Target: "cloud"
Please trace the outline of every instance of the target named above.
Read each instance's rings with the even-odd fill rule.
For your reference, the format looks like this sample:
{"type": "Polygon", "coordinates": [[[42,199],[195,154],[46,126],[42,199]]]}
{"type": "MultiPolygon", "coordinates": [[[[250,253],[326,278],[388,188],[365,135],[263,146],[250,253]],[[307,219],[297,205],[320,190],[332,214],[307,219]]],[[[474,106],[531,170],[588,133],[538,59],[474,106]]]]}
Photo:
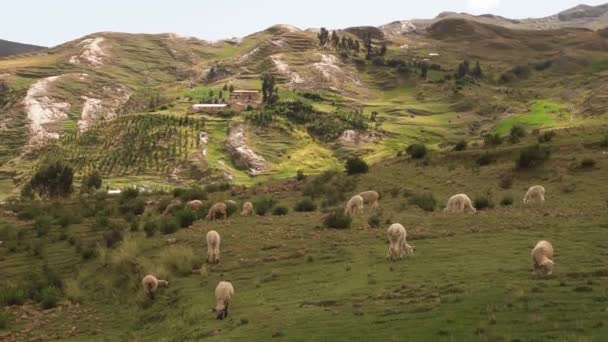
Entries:
{"type": "Polygon", "coordinates": [[[467,6],[469,11],[475,13],[486,13],[490,11],[494,10],[498,8],[500,4],[500,0],[467,0],[467,6]]]}

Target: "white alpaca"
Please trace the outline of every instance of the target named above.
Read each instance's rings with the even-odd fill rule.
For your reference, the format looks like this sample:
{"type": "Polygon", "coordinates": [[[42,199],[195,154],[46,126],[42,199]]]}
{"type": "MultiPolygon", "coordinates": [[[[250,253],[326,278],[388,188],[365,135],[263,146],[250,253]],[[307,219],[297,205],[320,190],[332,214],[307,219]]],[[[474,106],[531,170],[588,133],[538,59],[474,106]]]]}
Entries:
{"type": "Polygon", "coordinates": [[[219,214],[220,215],[223,216],[224,220],[228,219],[227,218],[227,207],[225,203],[216,203],[210,208],[208,213],[206,217],[207,220],[215,220],[219,214]]]}
{"type": "Polygon", "coordinates": [[[533,266],[534,273],[538,273],[546,275],[551,275],[553,271],[554,264],[553,257],[554,252],[553,247],[548,241],[542,240],[541,239],[531,251],[531,255],[533,266]]]}
{"type": "Polygon", "coordinates": [[[216,231],[212,230],[207,233],[206,237],[207,243],[207,261],[210,263],[219,263],[220,259],[220,241],[221,243],[220,235],[216,231]]]}
{"type": "Polygon", "coordinates": [[[540,205],[544,204],[545,200],[545,189],[543,186],[537,185],[529,188],[523,200],[523,202],[525,205],[533,203],[542,204],[540,205]]]}
{"type": "Polygon", "coordinates": [[[155,294],[158,288],[161,287],[167,287],[169,286],[169,282],[165,280],[160,280],[155,277],[156,276],[150,275],[146,275],[142,280],[142,284],[145,292],[147,296],[151,299],[155,299],[155,294]]]}
{"type": "Polygon", "coordinates": [[[363,210],[363,205],[364,201],[362,197],[358,195],[354,195],[347,203],[345,209],[345,215],[351,216],[356,215],[357,211],[363,210]]]}
{"type": "Polygon", "coordinates": [[[388,259],[393,260],[400,258],[406,255],[412,255],[414,251],[415,247],[408,244],[406,238],[407,234],[405,228],[401,224],[395,223],[390,226],[387,231],[387,234],[389,242],[389,247],[387,257],[388,259]]]}
{"type": "Polygon", "coordinates": [[[444,211],[450,213],[457,213],[470,212],[475,213],[476,209],[474,207],[470,198],[465,194],[458,194],[453,196],[448,200],[447,205],[444,211]]]}
{"type": "Polygon", "coordinates": [[[253,204],[250,202],[245,202],[243,205],[242,211],[240,215],[243,216],[253,216],[253,204]]]}
{"type": "Polygon", "coordinates": [[[373,208],[378,208],[379,204],[378,203],[379,196],[378,192],[374,191],[366,191],[359,194],[357,194],[363,198],[363,204],[366,206],[370,206],[373,208]]]}
{"type": "Polygon", "coordinates": [[[216,314],[216,318],[219,320],[222,320],[228,316],[228,309],[234,295],[234,289],[233,285],[229,282],[225,281],[220,281],[215,289],[216,305],[213,310],[216,314]]]}

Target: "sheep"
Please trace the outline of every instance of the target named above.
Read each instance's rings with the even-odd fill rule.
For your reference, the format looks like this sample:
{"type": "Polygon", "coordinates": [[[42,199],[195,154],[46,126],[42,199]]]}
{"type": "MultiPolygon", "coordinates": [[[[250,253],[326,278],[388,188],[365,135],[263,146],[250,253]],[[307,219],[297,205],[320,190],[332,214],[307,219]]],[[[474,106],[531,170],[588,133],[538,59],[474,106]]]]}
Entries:
{"type": "Polygon", "coordinates": [[[378,208],[379,204],[378,203],[379,196],[378,192],[374,191],[367,191],[357,194],[363,198],[363,204],[367,206],[371,205],[372,208],[378,208]]]}
{"type": "Polygon", "coordinates": [[[212,221],[216,219],[218,214],[222,215],[226,221],[227,217],[227,207],[225,203],[215,203],[210,209],[206,217],[207,220],[212,220],[212,221]]]}
{"type": "Polygon", "coordinates": [[[542,205],[545,201],[545,189],[543,186],[537,185],[529,188],[523,200],[524,205],[527,205],[528,203],[535,202],[542,205]]]}
{"type": "Polygon", "coordinates": [[[193,200],[189,202],[188,202],[186,206],[191,209],[193,210],[197,210],[201,208],[204,205],[202,201],[198,200],[193,200]]]}
{"type": "Polygon", "coordinates": [[[211,310],[216,313],[216,319],[221,320],[228,317],[228,313],[229,305],[234,295],[234,289],[233,285],[229,282],[225,281],[220,281],[217,286],[215,290],[216,303],[216,307],[211,310]]]}
{"type": "Polygon", "coordinates": [[[355,195],[347,202],[345,210],[345,215],[352,216],[356,214],[359,210],[363,210],[363,205],[364,201],[362,197],[358,195],[355,195]]]}
{"type": "Polygon", "coordinates": [[[207,259],[208,263],[219,263],[220,259],[220,241],[221,243],[220,235],[216,231],[212,230],[207,233],[206,237],[207,245],[207,259]]]}
{"type": "Polygon", "coordinates": [[[387,257],[387,259],[393,260],[397,258],[401,258],[406,255],[412,255],[414,251],[415,247],[408,244],[406,240],[406,236],[407,236],[405,228],[401,224],[395,223],[390,226],[387,231],[387,234],[389,242],[389,247],[387,257]]]}
{"type": "Polygon", "coordinates": [[[253,204],[250,202],[245,202],[243,205],[243,207],[242,211],[240,215],[243,216],[253,216],[253,204]]]}
{"type": "Polygon", "coordinates": [[[458,213],[469,212],[476,213],[476,209],[473,207],[471,199],[465,194],[458,194],[453,196],[448,200],[446,208],[445,207],[444,212],[451,213],[458,213]]]}
{"type": "Polygon", "coordinates": [[[177,201],[179,202],[173,202],[166,207],[162,215],[165,216],[170,215],[173,211],[181,206],[181,202],[177,201]]]}
{"type": "Polygon", "coordinates": [[[535,245],[531,252],[531,256],[533,265],[533,273],[539,273],[547,275],[551,275],[553,271],[554,261],[552,260],[554,252],[553,246],[548,241],[542,240],[535,245]]]}
{"type": "Polygon", "coordinates": [[[161,287],[167,287],[169,286],[169,282],[165,280],[160,280],[155,277],[156,276],[150,275],[146,275],[142,280],[142,284],[145,292],[148,297],[153,300],[155,298],[155,294],[158,288],[161,287]]]}

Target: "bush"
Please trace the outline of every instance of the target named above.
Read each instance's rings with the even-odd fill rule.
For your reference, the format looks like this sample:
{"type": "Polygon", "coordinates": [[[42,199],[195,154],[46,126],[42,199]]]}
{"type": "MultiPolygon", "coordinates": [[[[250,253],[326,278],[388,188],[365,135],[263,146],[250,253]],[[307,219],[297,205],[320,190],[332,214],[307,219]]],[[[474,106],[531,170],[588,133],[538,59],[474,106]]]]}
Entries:
{"type": "Polygon", "coordinates": [[[102,234],[105,244],[106,248],[112,248],[122,241],[124,237],[123,238],[123,234],[121,230],[117,228],[113,228],[110,230],[106,231],[102,234]]]}
{"type": "Polygon", "coordinates": [[[555,131],[551,130],[552,131],[548,131],[544,132],[537,137],[539,143],[543,143],[550,142],[556,135],[555,131]]]}
{"type": "Polygon", "coordinates": [[[17,218],[20,220],[32,220],[39,216],[43,214],[43,212],[41,208],[34,204],[30,204],[23,207],[19,210],[17,214],[17,218]]]}
{"type": "Polygon", "coordinates": [[[498,134],[489,134],[484,136],[484,146],[488,147],[501,145],[503,142],[503,138],[498,134]]]}
{"type": "Polygon", "coordinates": [[[596,166],[596,162],[594,159],[588,158],[584,158],[580,163],[580,168],[587,169],[593,168],[596,166]]]}
{"type": "Polygon", "coordinates": [[[10,320],[9,317],[9,315],[3,311],[0,311],[0,330],[4,330],[4,329],[8,328],[10,320]]]}
{"type": "Polygon", "coordinates": [[[298,201],[293,209],[297,212],[312,212],[316,210],[317,206],[315,202],[310,198],[306,197],[298,201]]]}
{"type": "Polygon", "coordinates": [[[510,138],[512,142],[518,142],[520,138],[525,137],[526,133],[525,128],[521,125],[515,125],[511,128],[510,133],[510,138]]]}
{"type": "Polygon", "coordinates": [[[105,211],[101,211],[95,215],[95,220],[94,225],[93,225],[95,229],[104,229],[109,226],[110,222],[108,217],[105,211]]]}
{"type": "Polygon", "coordinates": [[[263,216],[265,215],[272,210],[272,208],[276,205],[276,201],[273,198],[269,197],[265,197],[257,200],[253,203],[254,210],[257,215],[263,216]]]}
{"type": "Polygon", "coordinates": [[[512,187],[513,183],[513,178],[510,176],[504,176],[500,179],[499,183],[499,187],[503,189],[509,189],[512,187]]]}
{"type": "Polygon", "coordinates": [[[153,237],[158,229],[158,223],[155,219],[151,218],[147,218],[144,223],[143,228],[144,231],[146,235],[146,237],[153,237]]]}
{"type": "Polygon", "coordinates": [[[97,253],[96,250],[95,245],[93,244],[88,244],[87,246],[83,247],[82,248],[80,252],[81,256],[83,260],[89,260],[95,257],[97,253]]]}
{"type": "Polygon", "coordinates": [[[182,228],[186,228],[191,226],[195,220],[196,219],[195,214],[190,208],[183,208],[183,209],[176,211],[174,216],[177,221],[177,224],[182,228]]]}
{"type": "Polygon", "coordinates": [[[289,210],[287,207],[283,206],[278,206],[276,207],[275,207],[272,213],[275,216],[285,216],[288,214],[289,210]]]}
{"type": "Polygon", "coordinates": [[[346,171],[348,175],[362,174],[368,172],[369,168],[368,164],[363,160],[358,157],[356,157],[348,159],[345,165],[346,171]]]}
{"type": "Polygon", "coordinates": [[[453,151],[463,151],[467,149],[467,145],[468,145],[466,141],[464,140],[460,140],[460,141],[456,143],[453,149],[453,151]]]}
{"type": "Polygon", "coordinates": [[[516,167],[519,169],[524,169],[533,168],[541,165],[549,158],[550,154],[550,150],[547,148],[537,144],[526,148],[521,152],[516,162],[516,167]]]}
{"type": "Polygon", "coordinates": [[[512,196],[510,195],[506,195],[501,199],[500,204],[502,206],[510,206],[513,204],[514,200],[512,196]]]}
{"type": "Polygon", "coordinates": [[[323,223],[324,227],[328,228],[341,229],[346,229],[351,227],[352,222],[352,218],[349,216],[344,214],[344,211],[341,209],[335,209],[328,213],[323,219],[323,223]]]}
{"type": "Polygon", "coordinates": [[[413,159],[420,159],[424,158],[427,154],[427,149],[425,145],[423,144],[413,144],[409,146],[408,146],[406,150],[406,153],[413,159]]]}
{"type": "Polygon", "coordinates": [[[377,212],[368,218],[368,225],[372,228],[378,228],[380,227],[382,218],[381,217],[381,213],[377,212]]]}
{"type": "Polygon", "coordinates": [[[171,247],[163,250],[160,256],[161,264],[167,268],[170,271],[176,274],[183,276],[191,274],[196,262],[195,255],[192,248],[183,246],[177,247],[176,245],[171,247]]]}
{"type": "Polygon", "coordinates": [[[37,217],[36,216],[34,223],[34,228],[36,231],[38,237],[40,237],[46,235],[50,230],[52,226],[52,219],[50,216],[46,215],[42,215],[37,217]]]}
{"type": "Polygon", "coordinates": [[[481,195],[477,197],[476,197],[474,201],[474,205],[477,210],[479,210],[490,209],[494,207],[494,205],[489,195],[481,195]]]}
{"type": "Polygon", "coordinates": [[[63,197],[67,197],[73,192],[73,175],[74,173],[72,167],[60,161],[56,161],[43,166],[34,174],[29,183],[32,190],[38,193],[41,197],[45,196],[50,198],[63,197]]]}
{"type": "Polygon", "coordinates": [[[599,146],[603,148],[607,148],[608,146],[608,135],[606,135],[601,141],[600,139],[599,146]]]}
{"type": "Polygon", "coordinates": [[[301,181],[305,180],[306,178],[306,176],[302,170],[298,170],[296,174],[296,180],[301,181]]]}
{"type": "Polygon", "coordinates": [[[238,207],[236,204],[226,203],[227,212],[227,216],[229,217],[236,213],[238,211],[238,207]]]}
{"type": "Polygon", "coordinates": [[[178,224],[175,219],[176,218],[170,217],[165,217],[161,219],[160,224],[160,230],[163,235],[173,234],[173,233],[177,232],[178,228],[178,224]]]}
{"type": "Polygon", "coordinates": [[[22,288],[18,286],[4,286],[0,288],[0,306],[24,305],[25,300],[25,294],[22,288]]]}
{"type": "Polygon", "coordinates": [[[495,160],[495,156],[494,154],[487,151],[485,153],[480,156],[476,159],[476,164],[479,166],[486,166],[492,164],[495,160]]]}
{"type": "Polygon", "coordinates": [[[96,190],[101,188],[102,184],[102,179],[101,174],[97,171],[95,170],[84,176],[82,180],[81,187],[81,192],[88,192],[92,190],[96,190]]]}
{"type": "Polygon", "coordinates": [[[437,203],[432,193],[428,193],[417,194],[409,198],[409,203],[417,206],[422,209],[422,210],[431,212],[435,210],[437,203]]]}
{"type": "Polygon", "coordinates": [[[173,193],[175,197],[179,197],[182,201],[187,202],[194,200],[199,200],[203,201],[208,199],[208,195],[206,191],[199,187],[191,187],[193,188],[182,189],[178,188],[174,189],[173,193]]]}
{"type": "Polygon", "coordinates": [[[125,201],[120,203],[118,209],[121,214],[126,215],[130,214],[135,215],[140,215],[144,213],[145,209],[145,203],[143,199],[139,198],[135,198],[135,199],[125,201]]]}
{"type": "Polygon", "coordinates": [[[59,292],[56,288],[52,286],[48,286],[42,290],[40,294],[41,297],[40,301],[42,308],[46,310],[52,308],[56,306],[59,298],[59,292]]]}

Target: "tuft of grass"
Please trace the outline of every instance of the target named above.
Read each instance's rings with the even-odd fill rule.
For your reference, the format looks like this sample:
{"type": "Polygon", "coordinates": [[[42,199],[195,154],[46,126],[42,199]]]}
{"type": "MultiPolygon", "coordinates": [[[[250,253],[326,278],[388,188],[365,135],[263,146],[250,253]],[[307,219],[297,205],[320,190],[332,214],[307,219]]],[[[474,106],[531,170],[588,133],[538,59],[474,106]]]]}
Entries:
{"type": "Polygon", "coordinates": [[[329,212],[323,219],[323,223],[324,227],[328,228],[339,229],[346,229],[351,227],[352,222],[352,218],[344,213],[343,209],[338,208],[329,212]]]}
{"type": "Polygon", "coordinates": [[[160,255],[160,261],[163,266],[168,270],[173,273],[182,276],[184,276],[192,273],[192,271],[195,267],[197,261],[196,257],[192,248],[183,246],[174,246],[163,250],[160,255]]]}
{"type": "Polygon", "coordinates": [[[253,204],[254,210],[257,215],[263,216],[270,212],[272,209],[276,204],[276,200],[270,197],[262,197],[253,202],[253,204]]]}
{"type": "Polygon", "coordinates": [[[409,203],[417,206],[422,210],[430,212],[434,211],[437,205],[437,201],[431,192],[424,192],[426,193],[417,194],[409,198],[409,203]]]}
{"type": "Polygon", "coordinates": [[[289,210],[287,207],[283,206],[277,206],[273,209],[272,214],[275,216],[285,216],[288,214],[289,210]]]}
{"type": "Polygon", "coordinates": [[[550,150],[546,147],[537,144],[528,147],[523,150],[516,161],[516,167],[519,169],[527,169],[537,167],[541,165],[549,158],[550,154],[550,150]]]}
{"type": "Polygon", "coordinates": [[[313,212],[317,209],[317,205],[316,204],[311,198],[307,197],[304,198],[299,200],[294,207],[294,211],[299,212],[313,212]]]}

